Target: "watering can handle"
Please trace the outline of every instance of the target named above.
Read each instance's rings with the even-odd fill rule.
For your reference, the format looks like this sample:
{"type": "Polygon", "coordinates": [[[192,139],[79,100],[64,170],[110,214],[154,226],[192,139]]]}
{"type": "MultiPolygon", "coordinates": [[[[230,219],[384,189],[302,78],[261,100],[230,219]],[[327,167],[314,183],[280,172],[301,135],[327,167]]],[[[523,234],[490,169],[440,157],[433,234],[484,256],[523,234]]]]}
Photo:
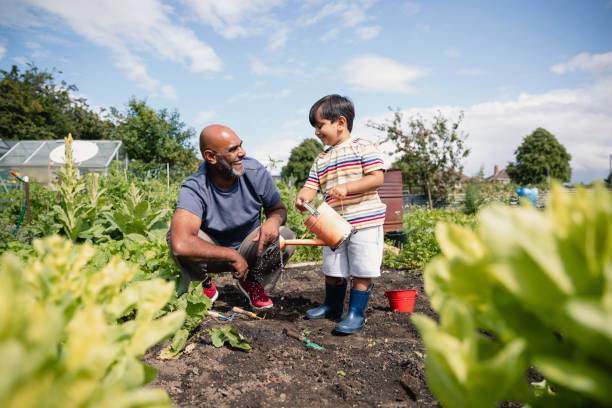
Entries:
{"type": "Polygon", "coordinates": [[[313,216],[317,217],[319,216],[319,212],[308,203],[309,202],[303,201],[302,204],[313,216]]]}

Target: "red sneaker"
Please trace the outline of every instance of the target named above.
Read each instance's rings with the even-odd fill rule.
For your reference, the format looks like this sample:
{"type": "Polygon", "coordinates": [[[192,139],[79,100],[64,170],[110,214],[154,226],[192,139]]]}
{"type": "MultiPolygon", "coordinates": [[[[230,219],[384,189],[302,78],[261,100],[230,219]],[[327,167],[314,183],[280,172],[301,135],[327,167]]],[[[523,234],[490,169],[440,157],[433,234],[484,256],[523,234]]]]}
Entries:
{"type": "Polygon", "coordinates": [[[263,286],[255,282],[251,282],[247,281],[237,280],[236,283],[238,287],[248,299],[250,304],[252,308],[257,309],[268,309],[273,307],[273,302],[265,293],[263,286]]]}
{"type": "Polygon", "coordinates": [[[209,299],[210,297],[211,303],[212,303],[217,300],[219,294],[215,286],[210,278],[205,281],[202,282],[203,292],[209,299]]]}

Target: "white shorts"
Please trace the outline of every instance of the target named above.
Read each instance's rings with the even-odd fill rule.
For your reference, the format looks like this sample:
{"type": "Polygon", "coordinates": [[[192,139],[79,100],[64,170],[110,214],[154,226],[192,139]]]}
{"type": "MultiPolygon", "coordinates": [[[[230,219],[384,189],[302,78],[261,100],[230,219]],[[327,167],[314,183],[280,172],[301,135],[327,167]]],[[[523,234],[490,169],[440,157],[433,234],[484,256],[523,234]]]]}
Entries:
{"type": "Polygon", "coordinates": [[[344,242],[334,252],[328,247],[323,247],[323,261],[322,265],[323,271],[326,276],[348,278],[350,276],[360,278],[374,278],[380,276],[380,269],[383,253],[384,240],[383,225],[372,227],[357,230],[351,235],[350,239],[344,242]]]}

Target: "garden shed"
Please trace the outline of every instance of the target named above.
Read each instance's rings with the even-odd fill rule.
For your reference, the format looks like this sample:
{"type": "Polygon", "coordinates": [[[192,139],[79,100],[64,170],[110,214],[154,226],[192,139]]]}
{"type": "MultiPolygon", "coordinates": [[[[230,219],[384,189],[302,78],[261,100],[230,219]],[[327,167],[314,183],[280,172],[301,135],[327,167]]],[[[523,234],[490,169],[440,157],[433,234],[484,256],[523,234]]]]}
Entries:
{"type": "MultiPolygon", "coordinates": [[[[7,190],[15,181],[9,172],[13,171],[21,177],[26,176],[43,184],[48,184],[63,164],[63,149],[65,142],[61,140],[40,140],[0,141],[0,189],[7,190]]],[[[117,160],[127,165],[127,156],[122,148],[122,142],[117,140],[101,140],[83,141],[79,140],[73,142],[73,157],[76,166],[81,174],[92,172],[105,172],[113,161],[117,160]]]]}

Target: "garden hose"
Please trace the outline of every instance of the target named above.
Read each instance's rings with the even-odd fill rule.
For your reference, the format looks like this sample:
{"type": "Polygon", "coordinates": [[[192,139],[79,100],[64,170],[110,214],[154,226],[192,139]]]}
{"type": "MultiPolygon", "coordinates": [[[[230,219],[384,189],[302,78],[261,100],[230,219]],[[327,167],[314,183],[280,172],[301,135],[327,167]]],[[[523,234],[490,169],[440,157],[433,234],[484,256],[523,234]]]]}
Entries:
{"type": "MultiPolygon", "coordinates": [[[[27,201],[25,201],[24,204],[21,214],[16,225],[16,227],[12,234],[14,236],[15,236],[19,228],[27,209],[27,201]]],[[[13,171],[12,170],[8,172],[20,181],[20,182],[24,183],[26,182],[13,171]]]]}

